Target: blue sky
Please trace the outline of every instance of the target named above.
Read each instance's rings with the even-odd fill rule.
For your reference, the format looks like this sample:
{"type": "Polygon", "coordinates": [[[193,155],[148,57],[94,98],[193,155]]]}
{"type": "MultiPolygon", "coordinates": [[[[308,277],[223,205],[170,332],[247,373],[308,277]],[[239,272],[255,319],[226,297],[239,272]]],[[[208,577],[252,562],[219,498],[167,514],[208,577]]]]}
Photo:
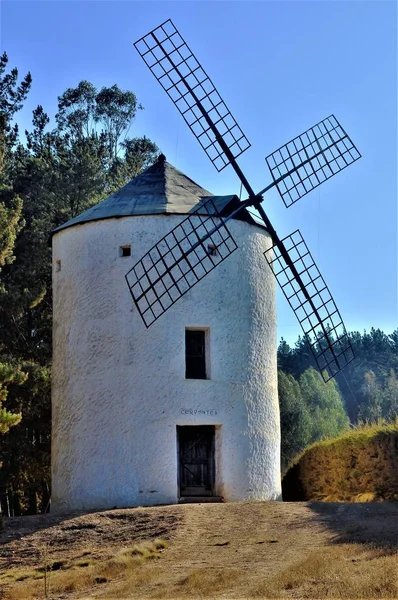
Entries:
{"type": "MultiPolygon", "coordinates": [[[[115,84],[134,91],[145,108],[138,116],[131,131],[132,136],[145,134],[157,143],[169,161],[204,187],[217,194],[239,193],[240,183],[231,167],[218,174],[172,104],[134,49],[133,42],[170,17],[210,76],[252,145],[239,159],[240,165],[256,192],[272,180],[263,158],[274,150],[333,112],[361,151],[362,158],[286,210],[276,191],[268,193],[263,205],[281,238],[300,229],[334,297],[349,330],[363,330],[375,326],[390,332],[398,325],[397,247],[397,6],[395,1],[337,1],[219,2],[37,1],[4,0],[1,4],[1,49],[7,51],[11,65],[16,65],[22,74],[30,70],[33,77],[33,89],[19,119],[22,128],[29,126],[32,110],[41,103],[50,116],[55,115],[57,95],[85,78],[98,87],[115,84]]],[[[293,343],[301,331],[283,296],[278,294],[278,334],[293,343]]]]}

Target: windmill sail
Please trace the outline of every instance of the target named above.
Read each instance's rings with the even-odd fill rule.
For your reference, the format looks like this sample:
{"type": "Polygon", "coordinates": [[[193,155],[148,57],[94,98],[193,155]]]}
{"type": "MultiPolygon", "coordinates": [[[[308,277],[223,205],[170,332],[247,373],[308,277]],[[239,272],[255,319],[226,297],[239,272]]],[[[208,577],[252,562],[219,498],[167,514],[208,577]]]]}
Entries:
{"type": "Polygon", "coordinates": [[[302,197],[328,179],[360,158],[361,154],[335,117],[331,115],[292,140],[265,158],[276,186],[286,207],[290,206],[302,197]]]}
{"type": "Polygon", "coordinates": [[[218,171],[224,169],[231,161],[227,149],[235,159],[251,146],[249,142],[217,91],[213,83],[177,30],[170,19],[143,37],[134,44],[139,53],[151,71],[174,103],[195,136],[218,171]]]}
{"type": "Polygon", "coordinates": [[[275,246],[266,251],[265,255],[284,294],[295,314],[309,343],[317,365],[326,381],[334,376],[354,358],[352,347],[340,314],[328,288],[299,230],[281,240],[275,246]]]}
{"type": "Polygon", "coordinates": [[[136,42],[135,47],[149,68],[177,107],[187,124],[218,171],[231,164],[249,195],[233,213],[221,219],[213,202],[208,201],[159,241],[129,272],[126,277],[134,301],[147,328],[182,296],[237,248],[236,244],[226,226],[226,222],[245,207],[255,206],[272,238],[273,250],[264,253],[284,293],[301,324],[318,366],[325,378],[333,376],[353,358],[352,350],[345,328],[333,299],[299,231],[281,241],[261,205],[263,194],[275,185],[287,207],[362,156],[333,114],[266,157],[274,181],[256,195],[235,159],[251,146],[206,73],[171,21],[168,20],[136,42]]]}
{"type": "Polygon", "coordinates": [[[135,304],[147,328],[205,276],[237,249],[237,245],[226,225],[226,220],[220,216],[212,199],[209,199],[193,212],[151,248],[132,268],[125,276],[135,304]]]}

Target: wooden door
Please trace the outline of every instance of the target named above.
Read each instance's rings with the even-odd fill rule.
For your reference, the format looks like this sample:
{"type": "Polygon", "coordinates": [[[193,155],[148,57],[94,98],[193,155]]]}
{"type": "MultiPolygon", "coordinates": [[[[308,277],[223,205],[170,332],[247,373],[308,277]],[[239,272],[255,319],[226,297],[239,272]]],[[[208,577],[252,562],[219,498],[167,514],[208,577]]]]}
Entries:
{"type": "Polygon", "coordinates": [[[214,444],[215,430],[214,426],[179,426],[177,429],[179,456],[179,478],[180,496],[212,496],[214,492],[215,471],[214,466],[214,444]]]}

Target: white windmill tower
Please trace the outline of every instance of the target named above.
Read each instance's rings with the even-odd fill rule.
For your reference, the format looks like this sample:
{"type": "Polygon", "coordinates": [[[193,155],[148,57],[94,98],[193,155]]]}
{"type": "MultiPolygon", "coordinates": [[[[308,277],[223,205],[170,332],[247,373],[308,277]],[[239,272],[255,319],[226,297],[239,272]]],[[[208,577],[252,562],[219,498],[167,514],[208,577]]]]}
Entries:
{"type": "Polygon", "coordinates": [[[263,194],[275,184],[287,206],[361,156],[335,118],[330,116],[266,158],[275,182],[256,195],[235,160],[250,145],[211,82],[170,20],[137,42],[136,48],[176,105],[218,170],[231,163],[249,196],[243,203],[235,196],[213,196],[166,162],[164,157],[115,194],[56,230],[53,236],[54,273],[53,280],[54,312],[52,477],[52,506],[54,511],[167,503],[194,499],[259,500],[280,498],[280,439],[277,383],[274,273],[303,328],[324,377],[332,376],[354,357],[346,331],[328,289],[298,231],[281,241],[261,205],[263,194]],[[246,209],[254,206],[262,218],[259,224],[246,209]],[[265,266],[264,254],[272,269],[265,266]]]}

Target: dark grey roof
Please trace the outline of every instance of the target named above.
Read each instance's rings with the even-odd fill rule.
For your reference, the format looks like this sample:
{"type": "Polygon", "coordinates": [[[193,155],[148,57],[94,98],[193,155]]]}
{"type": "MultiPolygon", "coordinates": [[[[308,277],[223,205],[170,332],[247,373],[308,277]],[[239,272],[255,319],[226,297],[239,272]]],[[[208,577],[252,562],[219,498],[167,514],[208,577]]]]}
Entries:
{"type": "MultiPolygon", "coordinates": [[[[92,221],[130,216],[165,214],[187,214],[199,208],[205,201],[211,197],[220,213],[230,204],[232,209],[239,201],[236,195],[220,196],[215,196],[201,187],[165,160],[162,154],[155,163],[119,190],[104,200],[54,230],[53,234],[66,228],[92,221]]],[[[238,217],[252,223],[256,223],[245,210],[241,212],[245,212],[238,217]]]]}

